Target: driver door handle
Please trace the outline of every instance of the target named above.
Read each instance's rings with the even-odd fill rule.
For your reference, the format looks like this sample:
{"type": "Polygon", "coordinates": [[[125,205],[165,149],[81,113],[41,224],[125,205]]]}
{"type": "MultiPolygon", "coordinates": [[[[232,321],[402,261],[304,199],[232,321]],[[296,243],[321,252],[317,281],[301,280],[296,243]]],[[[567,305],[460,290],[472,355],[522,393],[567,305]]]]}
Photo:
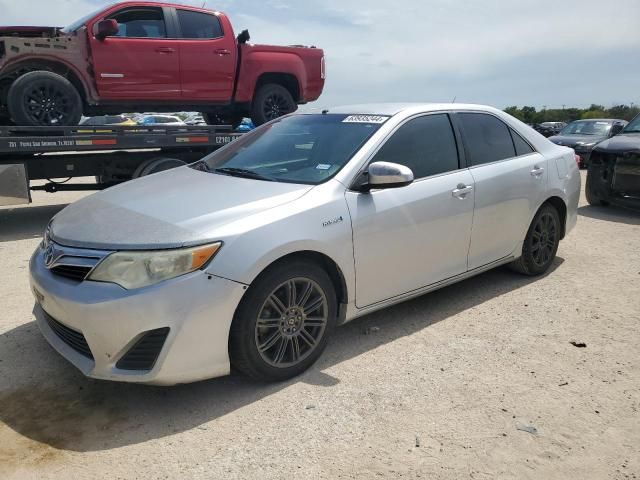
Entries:
{"type": "Polygon", "coordinates": [[[230,55],[231,53],[231,51],[227,49],[218,49],[213,52],[216,54],[222,56],[230,55]]]}
{"type": "Polygon", "coordinates": [[[171,54],[175,52],[175,49],[168,47],[161,47],[156,49],[156,52],[159,53],[171,54]]]}
{"type": "Polygon", "coordinates": [[[457,198],[463,200],[467,198],[467,195],[473,191],[473,186],[467,185],[461,183],[457,187],[457,188],[452,191],[452,195],[457,198]]]}

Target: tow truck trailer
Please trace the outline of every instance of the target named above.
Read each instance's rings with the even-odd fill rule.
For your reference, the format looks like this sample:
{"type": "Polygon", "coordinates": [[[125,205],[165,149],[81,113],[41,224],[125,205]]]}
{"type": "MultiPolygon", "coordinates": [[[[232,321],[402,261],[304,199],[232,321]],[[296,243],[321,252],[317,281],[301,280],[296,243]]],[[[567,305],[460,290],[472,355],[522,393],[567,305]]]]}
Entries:
{"type": "Polygon", "coordinates": [[[140,177],[197,161],[209,153],[233,141],[243,134],[233,132],[231,126],[187,126],[165,127],[158,126],[104,127],[81,126],[71,127],[26,127],[0,126],[0,206],[16,205],[31,203],[31,190],[43,190],[49,192],[77,190],[100,190],[131,179],[140,177]],[[74,177],[95,177],[95,183],[70,183],[74,177]],[[49,180],[41,185],[31,186],[31,180],[49,180]]]}

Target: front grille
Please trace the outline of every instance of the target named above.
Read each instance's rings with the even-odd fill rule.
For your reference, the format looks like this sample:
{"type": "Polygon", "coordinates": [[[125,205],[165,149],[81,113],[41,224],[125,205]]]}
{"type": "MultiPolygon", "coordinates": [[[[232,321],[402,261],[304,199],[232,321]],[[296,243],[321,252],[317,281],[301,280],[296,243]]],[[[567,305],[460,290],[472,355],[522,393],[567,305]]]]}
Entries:
{"type": "Polygon", "coordinates": [[[77,352],[86,357],[93,360],[94,358],[84,336],[81,332],[72,329],[57,321],[47,314],[45,312],[45,317],[48,324],[60,339],[77,352]]]}
{"type": "Polygon", "coordinates": [[[83,281],[87,276],[91,270],[91,267],[80,266],[66,265],[58,265],[58,266],[51,268],[51,272],[55,274],[72,280],[79,281],[83,281]]]}
{"type": "Polygon", "coordinates": [[[169,328],[163,328],[146,332],[122,358],[117,362],[116,367],[123,370],[148,371],[152,370],[161,351],[170,330],[169,328]]]}

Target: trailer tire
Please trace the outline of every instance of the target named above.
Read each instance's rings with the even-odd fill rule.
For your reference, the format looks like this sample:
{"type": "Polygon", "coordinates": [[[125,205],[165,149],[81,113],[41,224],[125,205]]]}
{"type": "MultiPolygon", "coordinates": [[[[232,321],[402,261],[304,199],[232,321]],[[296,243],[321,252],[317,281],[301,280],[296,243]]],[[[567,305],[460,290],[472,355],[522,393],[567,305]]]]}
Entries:
{"type": "Polygon", "coordinates": [[[284,87],[274,83],[261,86],[256,94],[252,108],[252,114],[251,118],[255,126],[261,125],[281,116],[297,111],[297,105],[291,93],[284,87]]]}
{"type": "Polygon", "coordinates": [[[146,176],[186,165],[188,164],[180,159],[165,157],[156,157],[142,163],[137,168],[131,178],[134,179],[146,176]]]}
{"type": "Polygon", "coordinates": [[[64,76],[48,71],[33,71],[20,76],[11,86],[8,96],[8,108],[14,122],[21,126],[77,126],[83,114],[83,104],[80,95],[74,86],[64,76]]]}

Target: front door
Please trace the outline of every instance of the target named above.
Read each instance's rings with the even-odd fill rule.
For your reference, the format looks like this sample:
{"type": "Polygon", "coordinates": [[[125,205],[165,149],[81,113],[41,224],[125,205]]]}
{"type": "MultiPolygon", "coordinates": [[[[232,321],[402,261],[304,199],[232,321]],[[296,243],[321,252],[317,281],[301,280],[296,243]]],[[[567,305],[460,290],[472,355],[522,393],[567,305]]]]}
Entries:
{"type": "Polygon", "coordinates": [[[178,21],[180,28],[180,64],[182,97],[186,100],[206,100],[223,103],[229,103],[232,97],[235,80],[237,49],[233,32],[223,32],[220,20],[216,15],[207,13],[181,9],[176,9],[178,21]]]}
{"type": "Polygon", "coordinates": [[[518,134],[499,119],[488,113],[456,113],[460,123],[471,173],[475,186],[475,209],[469,257],[469,269],[478,268],[512,255],[524,239],[533,215],[545,197],[548,171],[546,159],[538,153],[518,134]]]}
{"type": "Polygon", "coordinates": [[[409,186],[396,189],[374,190],[369,193],[346,192],[346,196],[352,220],[356,281],[356,305],[360,308],[397,296],[463,273],[467,270],[467,258],[472,225],[474,202],[473,178],[467,169],[460,169],[457,145],[448,114],[431,114],[413,118],[404,123],[382,147],[372,160],[393,162],[408,166],[414,173],[415,181],[409,186]]]}
{"type": "Polygon", "coordinates": [[[177,40],[168,38],[165,14],[166,9],[159,7],[136,6],[120,9],[106,17],[117,21],[120,29],[118,35],[99,40],[90,34],[96,82],[100,96],[105,100],[116,99],[134,99],[149,100],[180,99],[179,49],[177,40]]]}

